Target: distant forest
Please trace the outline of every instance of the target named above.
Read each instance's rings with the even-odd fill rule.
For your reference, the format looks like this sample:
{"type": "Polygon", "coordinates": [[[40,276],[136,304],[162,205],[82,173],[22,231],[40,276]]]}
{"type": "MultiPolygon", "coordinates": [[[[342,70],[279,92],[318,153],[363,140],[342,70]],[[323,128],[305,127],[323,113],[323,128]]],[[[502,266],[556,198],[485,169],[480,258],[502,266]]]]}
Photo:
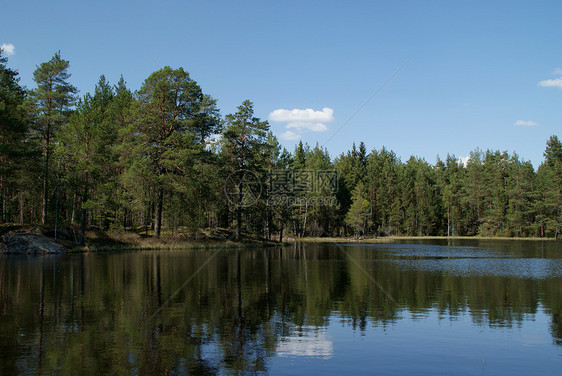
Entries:
{"type": "Polygon", "coordinates": [[[546,141],[544,160],[537,170],[517,155],[498,151],[473,151],[465,164],[452,154],[434,164],[413,156],[404,162],[388,149],[367,151],[363,142],[333,159],[324,147],[299,143],[291,153],[282,148],[266,122],[254,116],[252,101],[244,101],[235,113],[222,116],[213,97],[205,93],[185,70],[166,67],[151,74],[137,91],[131,91],[123,78],[113,85],[102,75],[92,92],[79,97],[71,81],[69,62],[56,53],[52,59],[37,66],[33,76],[36,88],[28,89],[20,85],[18,71],[7,67],[7,59],[0,51],[0,224],[28,224],[73,229],[82,243],[87,230],[146,232],[156,237],[196,233],[204,229],[227,228],[267,238],[316,236],[469,235],[520,237],[559,237],[562,218],[562,145],[556,134],[546,141]],[[290,177],[301,171],[337,171],[337,189],[287,190],[282,199],[272,204],[268,186],[272,171],[286,171],[290,177]],[[230,199],[225,185],[232,172],[249,169],[264,185],[252,204],[248,206],[242,197],[247,186],[238,183],[239,199],[230,199]],[[311,198],[324,198],[322,205],[311,198]]]}

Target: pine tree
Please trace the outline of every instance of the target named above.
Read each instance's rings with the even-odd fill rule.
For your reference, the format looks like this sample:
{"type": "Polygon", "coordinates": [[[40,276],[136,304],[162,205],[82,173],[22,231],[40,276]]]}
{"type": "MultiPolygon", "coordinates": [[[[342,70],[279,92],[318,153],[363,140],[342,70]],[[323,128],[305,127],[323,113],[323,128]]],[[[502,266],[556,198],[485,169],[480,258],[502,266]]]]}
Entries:
{"type": "Polygon", "coordinates": [[[205,136],[205,132],[194,132],[201,124],[201,119],[206,117],[200,115],[205,112],[204,104],[209,104],[210,98],[205,97],[197,83],[182,68],[174,69],[165,67],[149,75],[138,92],[136,118],[129,132],[134,160],[129,167],[133,176],[137,176],[146,182],[154,198],[154,236],[159,237],[161,233],[165,190],[171,191],[183,185],[191,173],[194,162],[194,156],[203,149],[202,141],[198,137],[205,136]]]}
{"type": "Polygon", "coordinates": [[[463,205],[467,206],[466,217],[466,231],[467,235],[475,235],[479,232],[483,216],[486,196],[486,184],[483,163],[483,153],[478,149],[470,153],[465,172],[462,184],[463,190],[462,194],[463,200],[463,205]]]}
{"type": "Polygon", "coordinates": [[[307,174],[312,180],[312,188],[301,193],[305,204],[304,208],[306,219],[306,226],[303,225],[303,231],[307,231],[311,236],[326,236],[331,233],[331,229],[337,226],[332,223],[337,211],[337,207],[330,204],[336,196],[333,191],[335,187],[330,185],[329,180],[337,177],[334,173],[334,168],[328,150],[322,147],[317,143],[306,159],[306,165],[307,174]]]}
{"type": "Polygon", "coordinates": [[[520,161],[518,154],[513,154],[510,159],[507,184],[508,206],[506,216],[509,232],[517,237],[527,236],[531,234],[534,220],[532,203],[536,198],[536,190],[535,173],[532,164],[528,161],[520,161]]]}
{"type": "Polygon", "coordinates": [[[117,178],[114,166],[116,159],[114,148],[117,138],[116,123],[112,115],[112,103],[114,96],[113,89],[102,74],[93,95],[88,93],[78,102],[76,110],[68,123],[60,127],[56,135],[59,142],[55,152],[64,169],[63,173],[67,186],[79,200],[73,200],[71,223],[75,223],[76,203],[79,207],[80,215],[81,230],[80,242],[84,244],[84,236],[88,217],[87,213],[97,213],[101,229],[107,229],[111,211],[115,210],[114,194],[117,178]]]}
{"type": "MultiPolygon", "coordinates": [[[[263,157],[267,148],[267,132],[269,129],[269,125],[267,121],[263,121],[254,116],[253,102],[245,99],[239,107],[237,112],[226,116],[226,127],[224,135],[223,155],[228,166],[230,166],[230,172],[243,171],[250,170],[258,176],[264,176],[263,172],[266,164],[266,158],[263,157]]],[[[238,239],[240,238],[242,227],[242,217],[244,193],[245,185],[244,177],[248,178],[250,176],[242,175],[240,179],[236,182],[238,195],[236,205],[237,228],[236,233],[238,239]]]]}
{"type": "Polygon", "coordinates": [[[49,183],[51,168],[51,157],[53,137],[57,129],[68,120],[74,102],[77,89],[68,82],[71,76],[68,72],[70,64],[67,60],[62,59],[59,51],[47,62],[42,63],[34,72],[34,80],[38,87],[30,93],[35,105],[36,117],[34,126],[41,139],[43,150],[43,181],[42,212],[41,221],[44,225],[47,220],[47,216],[49,193],[49,183]]]}
{"type": "Polygon", "coordinates": [[[508,205],[507,188],[509,156],[506,152],[493,151],[487,150],[484,157],[483,164],[483,175],[484,179],[483,192],[483,205],[481,219],[480,233],[488,235],[508,235],[505,226],[507,222],[506,215],[508,205]]]}
{"type": "Polygon", "coordinates": [[[447,236],[453,236],[462,235],[465,227],[464,214],[463,216],[464,208],[462,204],[463,199],[462,192],[462,184],[464,172],[465,171],[464,166],[454,155],[447,155],[444,174],[445,174],[444,182],[445,184],[442,194],[442,198],[446,220],[446,232],[447,236]]]}
{"type": "Polygon", "coordinates": [[[15,166],[9,166],[10,159],[17,155],[17,151],[25,137],[27,129],[26,124],[25,113],[23,105],[26,96],[25,89],[19,85],[19,81],[18,72],[7,67],[7,58],[2,56],[2,51],[0,48],[0,174],[6,175],[9,169],[15,166]]]}
{"type": "Polygon", "coordinates": [[[544,198],[544,202],[546,214],[546,224],[547,230],[553,233],[555,238],[559,238],[560,234],[562,221],[562,143],[555,134],[548,139],[546,149],[544,153],[545,160],[538,170],[543,180],[544,198]]]}
{"type": "MultiPolygon", "coordinates": [[[[268,197],[268,203],[273,214],[274,220],[277,224],[276,228],[279,233],[279,241],[283,242],[283,236],[286,224],[293,219],[294,210],[289,201],[294,197],[290,186],[281,186],[279,189],[271,187],[271,184],[279,183],[271,181],[275,178],[270,176],[270,194],[268,197]]],[[[273,155],[275,156],[272,163],[270,172],[290,174],[290,166],[292,162],[292,155],[284,148],[282,149],[275,138],[275,143],[273,155]]]]}
{"type": "Polygon", "coordinates": [[[367,166],[367,181],[370,188],[369,198],[371,203],[372,219],[377,233],[383,235],[398,234],[400,231],[400,205],[401,200],[399,192],[401,188],[399,184],[399,174],[401,170],[401,165],[400,161],[393,152],[383,147],[380,151],[373,150],[368,157],[367,166]]]}
{"type": "Polygon", "coordinates": [[[24,170],[24,164],[26,157],[30,156],[29,144],[26,140],[27,130],[25,103],[26,95],[25,89],[19,85],[19,72],[7,67],[7,58],[2,55],[3,51],[0,48],[0,222],[12,219],[8,216],[9,206],[6,211],[8,200],[13,200],[16,193],[20,196],[20,221],[23,221],[23,186],[18,186],[18,180],[24,170]]]}

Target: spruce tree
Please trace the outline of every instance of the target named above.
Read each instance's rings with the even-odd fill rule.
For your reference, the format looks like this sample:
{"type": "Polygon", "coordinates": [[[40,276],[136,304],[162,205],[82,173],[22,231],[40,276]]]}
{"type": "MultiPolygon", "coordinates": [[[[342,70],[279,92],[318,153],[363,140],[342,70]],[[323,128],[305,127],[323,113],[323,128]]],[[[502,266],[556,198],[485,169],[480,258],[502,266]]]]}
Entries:
{"type": "Polygon", "coordinates": [[[111,113],[114,94],[111,86],[102,74],[93,95],[87,93],[77,104],[76,109],[69,122],[60,127],[56,134],[58,142],[56,150],[56,155],[64,167],[63,175],[65,183],[77,199],[73,201],[71,224],[75,222],[76,212],[80,211],[80,240],[83,245],[85,231],[88,220],[88,212],[98,214],[100,228],[107,229],[108,210],[115,206],[112,203],[115,189],[116,171],[112,168],[116,159],[113,147],[117,139],[117,132],[114,120],[111,113]]]}
{"type": "Polygon", "coordinates": [[[246,170],[251,171],[258,176],[263,176],[264,167],[266,161],[264,157],[267,146],[267,132],[269,129],[269,123],[254,116],[253,102],[245,99],[239,107],[237,112],[226,115],[226,128],[224,134],[224,139],[223,154],[231,172],[242,171],[242,175],[236,179],[237,188],[236,217],[237,224],[236,231],[236,235],[239,240],[241,235],[242,225],[242,215],[245,184],[245,179],[252,178],[244,174],[246,170]]]}
{"type": "Polygon", "coordinates": [[[367,189],[363,183],[364,182],[359,182],[355,188],[352,195],[352,204],[346,216],[345,221],[354,231],[355,238],[361,235],[365,235],[370,224],[371,217],[370,214],[370,204],[367,198],[367,189]]]}
{"type": "Polygon", "coordinates": [[[548,230],[551,231],[556,239],[560,236],[562,220],[562,143],[556,135],[549,137],[544,155],[545,159],[544,163],[540,168],[540,172],[544,180],[544,196],[548,230]]]}

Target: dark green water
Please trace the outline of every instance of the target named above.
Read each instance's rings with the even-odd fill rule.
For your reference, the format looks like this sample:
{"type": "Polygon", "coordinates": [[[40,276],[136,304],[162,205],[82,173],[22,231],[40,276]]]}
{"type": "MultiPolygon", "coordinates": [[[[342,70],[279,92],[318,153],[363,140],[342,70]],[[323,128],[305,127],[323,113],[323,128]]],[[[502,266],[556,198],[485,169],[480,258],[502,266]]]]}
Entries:
{"type": "Polygon", "coordinates": [[[0,256],[0,374],[110,374],[114,375],[201,374],[336,374],[441,374],[470,375],[523,374],[560,375],[562,368],[562,246],[549,242],[457,242],[449,244],[443,242],[382,245],[341,245],[299,244],[292,247],[262,250],[176,251],[147,251],[56,256],[0,256]]]}

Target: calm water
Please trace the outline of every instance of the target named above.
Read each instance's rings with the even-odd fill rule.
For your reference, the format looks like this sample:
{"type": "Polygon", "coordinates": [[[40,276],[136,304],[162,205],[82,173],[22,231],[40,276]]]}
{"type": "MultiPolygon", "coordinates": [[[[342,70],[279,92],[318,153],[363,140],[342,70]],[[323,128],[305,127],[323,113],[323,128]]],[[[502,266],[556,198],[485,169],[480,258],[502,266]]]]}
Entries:
{"type": "Polygon", "coordinates": [[[306,244],[264,250],[174,251],[80,254],[60,256],[0,256],[0,374],[117,374],[136,375],[159,374],[336,374],[443,374],[468,375],[525,374],[560,375],[562,368],[562,246],[551,242],[467,242],[380,245],[338,245],[306,244]]]}

